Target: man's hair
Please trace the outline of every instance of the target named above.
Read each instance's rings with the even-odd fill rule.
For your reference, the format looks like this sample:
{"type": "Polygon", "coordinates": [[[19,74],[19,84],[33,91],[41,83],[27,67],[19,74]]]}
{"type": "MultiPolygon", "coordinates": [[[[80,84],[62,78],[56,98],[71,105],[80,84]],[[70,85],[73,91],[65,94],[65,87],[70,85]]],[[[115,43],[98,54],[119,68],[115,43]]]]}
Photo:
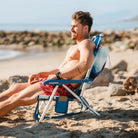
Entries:
{"type": "Polygon", "coordinates": [[[92,24],[93,24],[93,19],[90,14],[89,12],[78,11],[76,12],[72,15],[72,19],[77,20],[79,20],[81,24],[85,26],[86,25],[88,25],[88,32],[90,32],[92,24]]]}

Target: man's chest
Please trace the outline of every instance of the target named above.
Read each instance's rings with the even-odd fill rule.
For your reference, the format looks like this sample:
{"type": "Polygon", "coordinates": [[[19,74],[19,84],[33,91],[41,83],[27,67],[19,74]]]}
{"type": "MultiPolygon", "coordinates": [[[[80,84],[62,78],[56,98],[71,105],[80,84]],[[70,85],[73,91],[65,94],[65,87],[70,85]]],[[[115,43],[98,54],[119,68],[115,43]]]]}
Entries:
{"type": "Polygon", "coordinates": [[[68,58],[75,59],[79,59],[80,57],[80,52],[77,46],[75,48],[75,46],[71,48],[68,54],[68,58]]]}

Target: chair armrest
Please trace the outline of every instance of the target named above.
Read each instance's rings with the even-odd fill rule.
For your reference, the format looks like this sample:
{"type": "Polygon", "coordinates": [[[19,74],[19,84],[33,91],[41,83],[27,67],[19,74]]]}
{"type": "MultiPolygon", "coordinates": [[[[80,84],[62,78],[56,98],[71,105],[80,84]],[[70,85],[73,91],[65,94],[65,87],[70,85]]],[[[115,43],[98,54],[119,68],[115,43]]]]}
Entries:
{"type": "Polygon", "coordinates": [[[90,79],[86,78],[85,79],[75,80],[65,80],[53,79],[47,80],[43,82],[43,85],[52,84],[60,85],[65,84],[78,83],[82,83],[86,82],[84,83],[91,81],[90,79]]]}

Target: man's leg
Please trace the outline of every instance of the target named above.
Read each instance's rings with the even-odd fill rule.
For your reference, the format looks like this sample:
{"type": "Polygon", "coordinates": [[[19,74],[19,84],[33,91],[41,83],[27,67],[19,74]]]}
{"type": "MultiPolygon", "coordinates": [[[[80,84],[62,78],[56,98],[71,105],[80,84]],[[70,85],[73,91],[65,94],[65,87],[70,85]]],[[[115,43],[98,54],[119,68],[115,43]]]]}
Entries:
{"type": "Polygon", "coordinates": [[[11,97],[4,101],[0,103],[0,117],[5,115],[9,113],[9,112],[17,107],[21,106],[25,106],[33,104],[37,102],[37,96],[40,95],[45,95],[45,94],[41,88],[39,83],[34,84],[29,86],[25,89],[21,91],[20,92],[13,95],[11,97]]]}
{"type": "Polygon", "coordinates": [[[29,86],[29,83],[15,83],[11,85],[10,88],[5,91],[1,93],[0,94],[0,102],[1,102],[7,99],[14,94],[17,93],[26,88],[29,86]]]}

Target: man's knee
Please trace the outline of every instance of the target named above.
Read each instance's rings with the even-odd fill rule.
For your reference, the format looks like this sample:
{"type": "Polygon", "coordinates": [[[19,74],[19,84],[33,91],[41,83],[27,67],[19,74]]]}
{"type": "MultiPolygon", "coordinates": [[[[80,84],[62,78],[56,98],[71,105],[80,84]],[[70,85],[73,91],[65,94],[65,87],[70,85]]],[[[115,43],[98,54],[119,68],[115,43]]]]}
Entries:
{"type": "Polygon", "coordinates": [[[20,85],[20,83],[12,83],[10,86],[10,88],[18,88],[20,85]]]}
{"type": "Polygon", "coordinates": [[[17,91],[20,90],[24,89],[29,85],[26,83],[15,83],[11,85],[11,88],[17,90],[17,91]]]}
{"type": "Polygon", "coordinates": [[[15,94],[13,95],[3,102],[5,102],[5,105],[10,105],[10,106],[15,108],[19,106],[18,105],[19,101],[17,97],[19,95],[15,94]]]}
{"type": "Polygon", "coordinates": [[[14,94],[11,96],[10,96],[8,100],[12,102],[11,103],[18,101],[18,95],[20,94],[17,93],[15,94],[14,94]]]}

